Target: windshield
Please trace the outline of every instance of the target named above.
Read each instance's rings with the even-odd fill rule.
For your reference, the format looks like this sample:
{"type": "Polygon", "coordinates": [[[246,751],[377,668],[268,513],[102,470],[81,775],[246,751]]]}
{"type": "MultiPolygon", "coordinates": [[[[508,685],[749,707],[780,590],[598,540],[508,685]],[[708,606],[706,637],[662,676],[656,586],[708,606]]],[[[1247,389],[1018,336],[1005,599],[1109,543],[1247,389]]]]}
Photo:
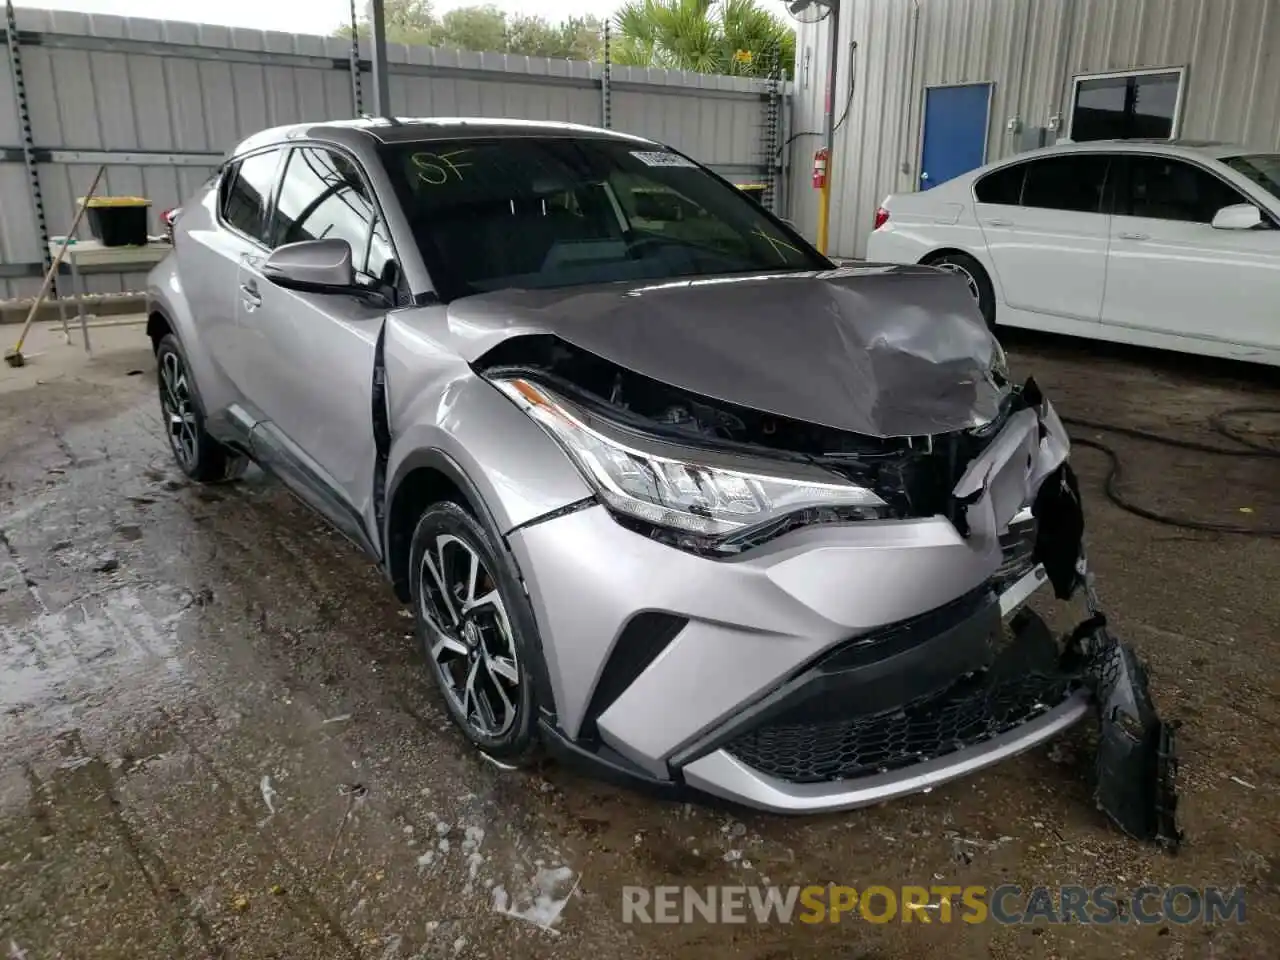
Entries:
{"type": "Polygon", "coordinates": [[[766,214],[754,201],[682,156],[653,146],[594,138],[512,137],[392,145],[382,148],[383,159],[439,296],[445,300],[505,288],[559,287],[612,281],[678,278],[735,272],[828,269],[831,264],[794,232],[766,214]]]}
{"type": "Polygon", "coordinates": [[[1274,197],[1280,199],[1280,154],[1256,154],[1223,159],[1223,163],[1252,181],[1267,191],[1274,197]]]}

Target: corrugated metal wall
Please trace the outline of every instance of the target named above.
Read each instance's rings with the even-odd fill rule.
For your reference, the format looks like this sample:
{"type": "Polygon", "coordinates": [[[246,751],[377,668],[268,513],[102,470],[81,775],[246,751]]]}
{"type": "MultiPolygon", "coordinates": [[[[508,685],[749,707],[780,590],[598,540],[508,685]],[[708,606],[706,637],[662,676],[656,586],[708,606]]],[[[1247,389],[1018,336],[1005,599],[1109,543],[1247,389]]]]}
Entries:
{"type": "MultiPolygon", "coordinates": [[[[994,160],[1019,150],[1021,135],[1006,130],[1007,120],[1017,117],[1025,127],[1046,127],[1054,115],[1065,115],[1071,78],[1086,73],[1161,67],[1187,67],[1180,127],[1182,137],[1240,142],[1256,148],[1280,148],[1280,0],[843,0],[840,19],[842,50],[836,100],[839,118],[849,89],[849,40],[858,44],[852,56],[853,94],[848,115],[837,134],[832,204],[831,251],[838,256],[862,256],[876,206],[887,193],[915,189],[919,160],[924,89],[930,85],[993,82],[987,159],[994,160]]],[[[827,23],[800,26],[798,41],[799,66],[794,103],[795,131],[822,129],[827,23]]],[[[816,226],[817,192],[810,187],[811,156],[821,140],[810,135],[793,143],[791,216],[810,237],[816,226]]]]}
{"type": "MultiPolygon", "coordinates": [[[[158,231],[157,213],[185,198],[240,139],[265,127],[299,121],[345,118],[355,115],[347,40],[184,23],[34,10],[18,10],[20,50],[35,149],[48,152],[38,166],[49,233],[58,236],[70,228],[76,198],[86,191],[98,163],[110,158],[104,192],[146,196],[153,201],[152,231],[158,231]]],[[[403,116],[486,116],[567,121],[602,124],[602,65],[388,44],[393,112],[403,116]]],[[[616,66],[611,73],[612,127],[665,141],[737,180],[758,180],[767,168],[763,135],[767,91],[763,81],[616,66]]],[[[8,57],[0,57],[0,276],[0,296],[32,295],[39,278],[15,277],[43,257],[21,149],[22,136],[8,57]]],[[[91,290],[107,292],[141,288],[141,275],[99,275],[87,278],[91,290]]],[[[365,109],[369,109],[371,81],[364,75],[365,109]]]]}

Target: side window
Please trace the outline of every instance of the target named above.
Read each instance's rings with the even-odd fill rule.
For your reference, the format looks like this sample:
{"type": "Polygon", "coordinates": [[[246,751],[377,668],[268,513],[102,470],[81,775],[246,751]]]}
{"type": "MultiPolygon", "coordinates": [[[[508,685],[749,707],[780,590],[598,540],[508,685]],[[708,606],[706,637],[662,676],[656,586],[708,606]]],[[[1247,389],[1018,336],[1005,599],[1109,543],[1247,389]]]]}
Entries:
{"type": "Polygon", "coordinates": [[[1203,169],[1174,158],[1134,155],[1129,160],[1127,213],[1135,217],[1203,223],[1208,224],[1222,207],[1248,202],[1232,187],[1203,169]]]}
{"type": "Polygon", "coordinates": [[[984,203],[1010,205],[1018,205],[1021,201],[1024,180],[1027,164],[1016,164],[996,171],[980,179],[975,186],[975,192],[978,202],[984,203]]]}
{"type": "Polygon", "coordinates": [[[245,158],[229,168],[225,174],[220,198],[222,219],[230,226],[259,242],[266,242],[266,220],[267,206],[279,159],[279,151],[272,150],[245,158]]]}
{"type": "Polygon", "coordinates": [[[1021,200],[1023,206],[1078,212],[1101,212],[1109,158],[1103,155],[1083,154],[1066,154],[1029,162],[1021,200]]]}
{"type": "Polygon", "coordinates": [[[322,149],[303,147],[291,151],[279,193],[272,233],[272,246],[308,240],[339,238],[350,243],[356,272],[373,280],[388,280],[385,272],[392,261],[390,244],[385,228],[375,229],[376,207],[355,166],[342,155],[322,149]]]}

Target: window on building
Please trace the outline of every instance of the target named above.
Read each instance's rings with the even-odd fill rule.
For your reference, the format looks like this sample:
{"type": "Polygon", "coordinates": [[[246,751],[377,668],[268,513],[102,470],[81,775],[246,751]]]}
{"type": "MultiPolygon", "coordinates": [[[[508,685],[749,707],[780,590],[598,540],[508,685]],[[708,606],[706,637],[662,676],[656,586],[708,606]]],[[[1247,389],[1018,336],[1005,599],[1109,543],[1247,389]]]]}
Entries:
{"type": "Polygon", "coordinates": [[[1172,139],[1176,132],[1178,98],[1182,80],[1182,70],[1160,72],[1147,72],[1076,78],[1072,106],[1070,136],[1076,142],[1108,139],[1172,139]]]}
{"type": "Polygon", "coordinates": [[[1120,199],[1120,212],[1137,217],[1208,224],[1223,207],[1248,202],[1236,189],[1204,169],[1175,158],[1136,155],[1129,158],[1127,181],[1127,205],[1123,193],[1120,199]]]}
{"type": "Polygon", "coordinates": [[[1092,213],[1101,212],[1108,167],[1108,157],[1100,154],[1065,154],[1026,163],[1026,178],[1022,189],[1021,206],[1092,213]]]}
{"type": "Polygon", "coordinates": [[[280,156],[279,150],[271,150],[248,157],[238,162],[224,173],[220,194],[221,216],[227,224],[249,237],[260,242],[266,242],[266,209],[280,156]]]}

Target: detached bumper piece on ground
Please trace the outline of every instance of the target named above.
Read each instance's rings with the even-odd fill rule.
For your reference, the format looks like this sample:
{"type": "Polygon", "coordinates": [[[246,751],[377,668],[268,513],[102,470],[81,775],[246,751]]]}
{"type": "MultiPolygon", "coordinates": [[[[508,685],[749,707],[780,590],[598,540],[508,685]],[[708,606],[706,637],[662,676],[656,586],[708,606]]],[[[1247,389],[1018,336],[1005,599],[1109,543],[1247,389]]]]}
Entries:
{"type": "Polygon", "coordinates": [[[1176,854],[1183,837],[1176,824],[1176,742],[1174,726],[1161,722],[1150,696],[1146,670],[1132,648],[1110,636],[1104,616],[1097,610],[1088,584],[1092,616],[1073,631],[1064,655],[1069,663],[1083,664],[1097,705],[1100,726],[1095,768],[1095,799],[1100,809],[1125,833],[1139,840],[1154,841],[1176,854]]]}

